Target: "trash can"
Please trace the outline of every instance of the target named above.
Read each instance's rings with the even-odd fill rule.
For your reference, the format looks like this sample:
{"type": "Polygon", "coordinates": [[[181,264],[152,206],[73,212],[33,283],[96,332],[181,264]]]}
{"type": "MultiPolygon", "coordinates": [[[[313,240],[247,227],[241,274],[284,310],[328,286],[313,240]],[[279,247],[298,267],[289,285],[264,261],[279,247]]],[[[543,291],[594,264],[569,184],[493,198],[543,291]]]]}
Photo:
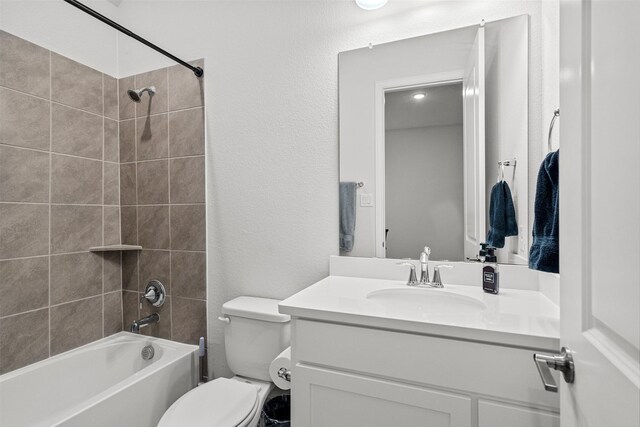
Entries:
{"type": "Polygon", "coordinates": [[[282,395],[276,396],[268,400],[263,407],[260,420],[260,427],[291,427],[290,414],[290,394],[284,394],[282,395]]]}

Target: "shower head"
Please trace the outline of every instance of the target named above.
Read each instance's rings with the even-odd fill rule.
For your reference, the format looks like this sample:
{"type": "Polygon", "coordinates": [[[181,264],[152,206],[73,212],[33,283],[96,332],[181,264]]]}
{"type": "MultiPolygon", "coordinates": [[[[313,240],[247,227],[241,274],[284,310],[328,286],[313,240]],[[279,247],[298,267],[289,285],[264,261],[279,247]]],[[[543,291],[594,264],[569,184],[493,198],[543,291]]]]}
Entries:
{"type": "Polygon", "coordinates": [[[129,89],[127,92],[130,99],[137,103],[141,102],[141,99],[142,95],[145,91],[148,92],[150,97],[152,97],[156,92],[156,88],[153,86],[149,86],[151,87],[147,87],[140,89],[133,89],[135,90],[129,89]]]}

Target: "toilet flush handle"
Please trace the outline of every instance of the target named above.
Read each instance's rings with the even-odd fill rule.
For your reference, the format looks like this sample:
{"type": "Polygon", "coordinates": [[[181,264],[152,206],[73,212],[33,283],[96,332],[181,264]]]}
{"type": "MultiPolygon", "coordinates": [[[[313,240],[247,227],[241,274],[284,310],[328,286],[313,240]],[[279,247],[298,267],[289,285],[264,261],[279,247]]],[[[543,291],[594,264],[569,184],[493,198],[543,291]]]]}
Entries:
{"type": "Polygon", "coordinates": [[[221,316],[217,318],[221,321],[228,324],[230,323],[230,319],[228,317],[224,316],[221,316]]]}

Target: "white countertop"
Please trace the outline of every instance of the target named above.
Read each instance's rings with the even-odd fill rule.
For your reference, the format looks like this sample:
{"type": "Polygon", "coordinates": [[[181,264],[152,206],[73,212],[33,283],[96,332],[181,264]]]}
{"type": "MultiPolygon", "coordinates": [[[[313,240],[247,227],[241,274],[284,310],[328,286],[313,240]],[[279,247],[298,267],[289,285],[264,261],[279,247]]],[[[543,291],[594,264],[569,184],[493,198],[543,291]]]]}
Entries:
{"type": "Polygon", "coordinates": [[[421,289],[426,292],[444,291],[470,297],[485,304],[486,309],[480,312],[449,314],[432,314],[404,311],[389,304],[365,298],[368,293],[376,290],[395,288],[403,289],[408,287],[404,281],[338,276],[329,276],[279,303],[279,312],[301,318],[418,333],[542,350],[557,351],[559,347],[559,308],[540,292],[535,290],[501,289],[498,295],[487,294],[479,286],[447,285],[442,290],[433,288],[421,289]]]}

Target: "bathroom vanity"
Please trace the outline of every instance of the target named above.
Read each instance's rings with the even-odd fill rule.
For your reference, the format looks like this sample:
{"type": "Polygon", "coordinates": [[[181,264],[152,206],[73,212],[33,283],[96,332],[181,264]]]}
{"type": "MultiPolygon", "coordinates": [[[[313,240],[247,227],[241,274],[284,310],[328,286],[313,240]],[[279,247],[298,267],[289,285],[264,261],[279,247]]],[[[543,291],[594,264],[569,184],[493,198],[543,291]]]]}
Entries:
{"type": "Polygon", "coordinates": [[[533,361],[534,352],[557,353],[559,346],[559,307],[542,290],[536,274],[523,267],[509,266],[500,295],[485,294],[475,279],[475,269],[482,266],[471,263],[456,263],[454,269],[442,275],[445,288],[408,288],[403,278],[406,272],[395,265],[395,260],[333,257],[331,261],[331,275],[281,303],[280,311],[292,316],[292,422],[296,427],[319,426],[413,426],[497,427],[501,426],[536,427],[559,426],[559,395],[545,390],[533,361]]]}

